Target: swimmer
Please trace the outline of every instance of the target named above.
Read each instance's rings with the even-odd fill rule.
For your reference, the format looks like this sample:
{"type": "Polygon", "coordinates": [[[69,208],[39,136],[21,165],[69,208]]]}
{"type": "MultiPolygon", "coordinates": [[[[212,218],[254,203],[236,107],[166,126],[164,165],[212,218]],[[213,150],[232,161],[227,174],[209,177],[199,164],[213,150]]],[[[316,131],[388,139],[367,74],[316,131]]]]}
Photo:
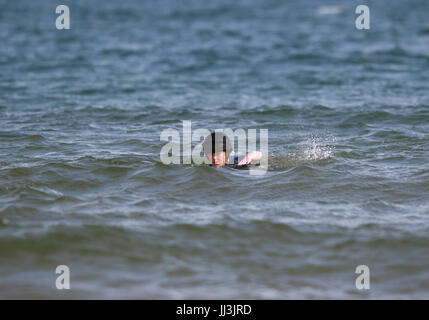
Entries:
{"type": "Polygon", "coordinates": [[[238,161],[238,156],[235,156],[232,160],[229,160],[230,153],[232,152],[232,147],[230,142],[227,136],[222,133],[218,132],[213,132],[204,139],[203,145],[203,149],[206,155],[210,161],[212,166],[217,168],[220,167],[225,166],[237,169],[248,169],[249,165],[253,164],[259,161],[262,157],[262,153],[259,151],[253,151],[249,153],[240,161],[238,161]]]}

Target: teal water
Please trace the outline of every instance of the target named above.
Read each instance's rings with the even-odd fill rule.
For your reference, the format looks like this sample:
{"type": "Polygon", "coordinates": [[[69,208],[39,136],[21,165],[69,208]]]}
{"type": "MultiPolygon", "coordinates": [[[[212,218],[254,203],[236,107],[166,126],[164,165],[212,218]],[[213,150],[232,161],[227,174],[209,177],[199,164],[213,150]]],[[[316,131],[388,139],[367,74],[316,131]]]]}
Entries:
{"type": "Polygon", "coordinates": [[[350,298],[354,299],[429,298],[429,26],[427,1],[313,1],[138,1],[65,1],[71,12],[71,30],[55,30],[55,1],[0,1],[0,298],[223,298],[290,299],[350,298]],[[161,131],[168,128],[182,129],[182,120],[191,120],[193,128],[269,129],[270,170],[263,177],[250,177],[247,172],[188,165],[165,165],[160,161],[161,131]],[[361,3],[371,8],[371,30],[356,31],[354,8],[361,3]],[[361,292],[355,288],[355,267],[364,264],[371,269],[371,290],[361,292]],[[71,290],[55,289],[56,265],[70,266],[71,290]]]}

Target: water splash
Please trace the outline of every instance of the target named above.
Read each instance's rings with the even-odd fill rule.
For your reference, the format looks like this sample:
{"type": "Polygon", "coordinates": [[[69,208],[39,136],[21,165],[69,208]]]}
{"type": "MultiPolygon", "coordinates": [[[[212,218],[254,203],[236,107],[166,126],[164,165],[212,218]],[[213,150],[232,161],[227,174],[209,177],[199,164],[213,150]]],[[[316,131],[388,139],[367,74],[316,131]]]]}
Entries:
{"type": "Polygon", "coordinates": [[[318,136],[311,136],[306,142],[303,147],[303,149],[300,155],[303,160],[314,161],[327,159],[332,158],[334,154],[333,147],[326,143],[332,142],[335,138],[324,137],[318,136]]]}
{"type": "Polygon", "coordinates": [[[303,142],[299,148],[299,151],[292,153],[276,155],[275,154],[269,155],[268,164],[269,162],[269,171],[277,171],[287,169],[302,164],[316,162],[322,160],[329,159],[334,157],[334,148],[332,145],[336,139],[335,137],[323,136],[312,135],[303,142]]]}

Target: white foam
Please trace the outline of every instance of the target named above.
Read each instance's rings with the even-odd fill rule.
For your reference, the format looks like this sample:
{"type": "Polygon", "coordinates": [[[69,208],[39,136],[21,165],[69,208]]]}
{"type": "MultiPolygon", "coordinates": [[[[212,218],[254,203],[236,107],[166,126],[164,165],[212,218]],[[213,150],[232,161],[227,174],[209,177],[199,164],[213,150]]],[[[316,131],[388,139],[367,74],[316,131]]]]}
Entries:
{"type": "Polygon", "coordinates": [[[319,7],[318,12],[319,15],[335,15],[343,12],[344,11],[344,7],[340,6],[336,6],[334,5],[332,6],[323,6],[319,7]]]}

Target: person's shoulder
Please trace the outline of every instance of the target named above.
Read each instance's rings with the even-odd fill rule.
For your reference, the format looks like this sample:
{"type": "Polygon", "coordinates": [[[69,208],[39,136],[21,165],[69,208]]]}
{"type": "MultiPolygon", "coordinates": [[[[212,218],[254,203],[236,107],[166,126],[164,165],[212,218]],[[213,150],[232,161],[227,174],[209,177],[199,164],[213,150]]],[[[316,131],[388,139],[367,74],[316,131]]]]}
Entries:
{"type": "Polygon", "coordinates": [[[230,155],[229,161],[227,165],[228,168],[239,169],[239,170],[248,169],[248,165],[238,165],[238,164],[240,160],[240,156],[238,155],[232,155],[231,157],[230,155]]]}
{"type": "Polygon", "coordinates": [[[228,163],[230,165],[235,165],[239,163],[239,156],[234,154],[231,156],[230,156],[228,160],[229,160],[228,163]]]}

